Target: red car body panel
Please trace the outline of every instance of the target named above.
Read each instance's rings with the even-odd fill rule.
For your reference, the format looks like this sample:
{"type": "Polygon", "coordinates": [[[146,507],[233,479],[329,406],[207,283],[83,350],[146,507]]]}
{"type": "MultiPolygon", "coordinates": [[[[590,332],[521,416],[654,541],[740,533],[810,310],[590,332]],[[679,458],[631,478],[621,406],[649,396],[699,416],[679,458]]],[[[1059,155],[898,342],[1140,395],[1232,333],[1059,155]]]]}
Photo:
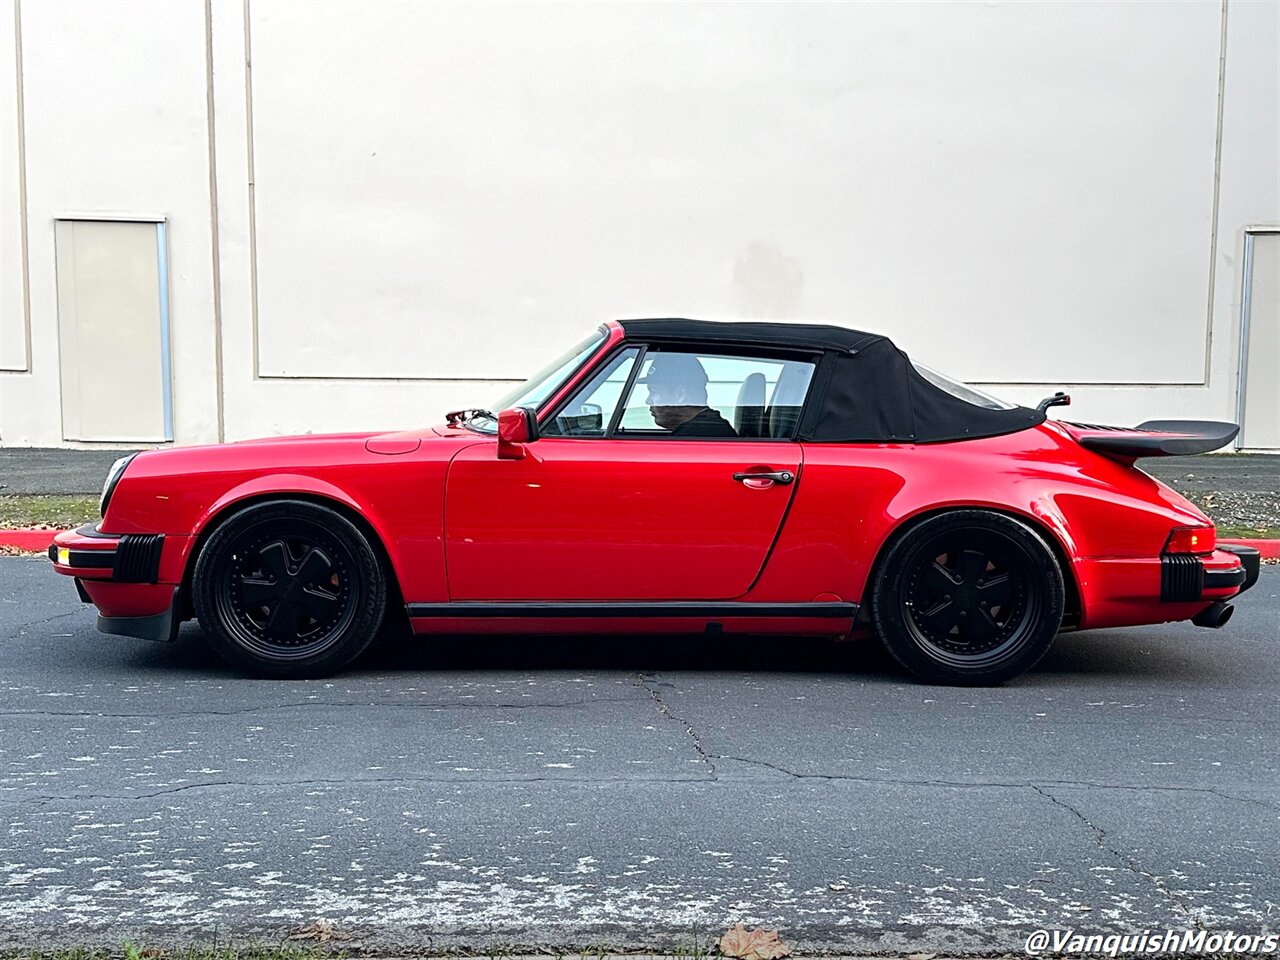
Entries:
{"type": "Polygon", "coordinates": [[[444,506],[450,599],[457,600],[730,600],[745,596],[761,571],[798,484],[751,487],[731,479],[736,472],[800,471],[801,449],[799,443],[734,441],[670,443],[664,440],[589,441],[547,437],[529,446],[524,460],[498,460],[490,443],[475,444],[457,453],[450,466],[444,506]]]}
{"type": "MultiPolygon", "coordinates": [[[[1079,627],[1103,627],[1189,619],[1240,588],[1210,589],[1193,602],[1161,602],[1161,553],[1174,527],[1212,527],[1207,517],[1183,497],[1130,465],[1081,447],[1068,428],[1052,421],[1004,435],[936,443],[843,443],[736,439],[720,440],[544,438],[526,445],[523,459],[497,459],[498,437],[454,425],[390,434],[357,433],[300,437],[144,452],[129,464],[97,529],[56,535],[55,570],[77,578],[105,617],[141,617],[160,613],[190,579],[200,545],[220,519],[253,500],[299,497],[334,505],[361,519],[384,551],[405,603],[439,608],[410,620],[418,631],[661,632],[703,630],[711,620],[727,631],[842,634],[854,628],[852,607],[844,614],[752,617],[750,604],[862,603],[880,551],[904,525],[935,511],[973,507],[1004,512],[1033,524],[1059,553],[1079,627]],[[453,616],[445,605],[503,601],[538,603],[737,601],[741,606],[718,613],[575,616],[453,616]],[[62,564],[56,550],[108,551],[126,534],[164,534],[156,583],[116,583],[111,568],[62,564]],[[795,483],[738,482],[733,474],[785,470],[794,473],[795,483]]],[[[544,411],[573,390],[626,334],[622,325],[611,323],[599,351],[553,394],[544,411]]],[[[1213,551],[1199,557],[1206,570],[1236,570],[1242,561],[1228,552],[1213,551]]]]}

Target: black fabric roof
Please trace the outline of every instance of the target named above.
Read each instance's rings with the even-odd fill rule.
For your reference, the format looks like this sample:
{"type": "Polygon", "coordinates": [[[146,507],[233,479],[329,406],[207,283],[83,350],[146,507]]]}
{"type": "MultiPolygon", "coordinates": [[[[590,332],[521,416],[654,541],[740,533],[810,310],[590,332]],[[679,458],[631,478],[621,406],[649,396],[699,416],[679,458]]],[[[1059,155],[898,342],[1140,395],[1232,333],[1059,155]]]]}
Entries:
{"type": "Polygon", "coordinates": [[[753,321],[712,321],[671,318],[667,319],[640,319],[620,321],[625,331],[630,335],[646,338],[683,340],[722,341],[840,350],[855,350],[884,338],[880,335],[830,325],[753,321]]]}
{"type": "Polygon", "coordinates": [[[747,344],[823,350],[796,438],[816,442],[933,443],[1007,434],[1037,425],[1046,419],[1044,412],[1022,406],[1000,411],[972,404],[938,387],[921,375],[903,351],[882,335],[828,325],[741,321],[722,322],[669,318],[620,321],[629,338],[747,344]]]}

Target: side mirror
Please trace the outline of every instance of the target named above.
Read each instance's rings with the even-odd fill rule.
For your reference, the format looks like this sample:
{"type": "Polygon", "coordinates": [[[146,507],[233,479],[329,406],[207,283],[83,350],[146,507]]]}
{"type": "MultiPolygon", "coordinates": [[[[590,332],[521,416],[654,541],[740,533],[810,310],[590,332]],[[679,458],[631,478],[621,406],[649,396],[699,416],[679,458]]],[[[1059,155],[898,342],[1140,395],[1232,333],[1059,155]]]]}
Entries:
{"type": "Polygon", "coordinates": [[[501,411],[498,415],[498,444],[497,455],[499,459],[522,459],[525,455],[524,445],[535,441],[539,438],[538,423],[534,411],[526,406],[501,411]]]}

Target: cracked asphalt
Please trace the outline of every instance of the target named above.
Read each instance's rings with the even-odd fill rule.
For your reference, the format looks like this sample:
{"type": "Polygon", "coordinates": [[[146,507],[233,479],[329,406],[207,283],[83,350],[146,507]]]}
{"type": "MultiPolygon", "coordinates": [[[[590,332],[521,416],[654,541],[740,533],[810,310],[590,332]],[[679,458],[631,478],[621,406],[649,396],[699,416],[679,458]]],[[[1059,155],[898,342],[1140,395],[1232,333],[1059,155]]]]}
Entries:
{"type": "Polygon", "coordinates": [[[0,947],[118,945],[122,937],[173,946],[212,936],[272,939],[323,918],[370,950],[582,946],[670,948],[708,939],[736,921],[777,926],[799,950],[864,954],[925,950],[950,955],[1014,951],[1040,926],[1112,933],[1194,925],[1254,933],[1280,926],[1280,568],[1268,567],[1227,628],[1214,632],[1183,624],[1062,636],[1037,671],[1000,689],[968,690],[907,683],[873,645],[722,638],[398,639],[383,644],[347,674],[323,682],[242,680],[218,662],[192,624],[172,646],[97,635],[91,610],[39,559],[0,557],[0,947]]]}

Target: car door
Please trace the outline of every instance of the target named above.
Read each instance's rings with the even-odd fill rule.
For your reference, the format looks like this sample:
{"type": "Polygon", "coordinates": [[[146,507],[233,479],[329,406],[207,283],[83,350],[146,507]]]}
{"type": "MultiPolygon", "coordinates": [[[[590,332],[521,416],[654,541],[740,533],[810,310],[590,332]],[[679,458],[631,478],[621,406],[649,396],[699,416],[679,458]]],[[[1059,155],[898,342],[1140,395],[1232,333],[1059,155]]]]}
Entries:
{"type": "Polygon", "coordinates": [[[794,433],[794,417],[771,416],[765,400],[781,379],[794,405],[798,378],[807,386],[814,364],[807,358],[729,355],[711,350],[623,344],[565,404],[542,418],[542,435],[519,460],[498,460],[492,444],[476,444],[457,454],[447,477],[445,513],[446,558],[451,599],[480,601],[729,600],[746,593],[763,568],[802,475],[802,448],[789,436],[769,436],[772,421],[794,433]],[[684,391],[658,383],[664,363],[686,374],[700,366],[707,381],[684,391]],[[675,403],[660,403],[663,389],[675,403]]]}

